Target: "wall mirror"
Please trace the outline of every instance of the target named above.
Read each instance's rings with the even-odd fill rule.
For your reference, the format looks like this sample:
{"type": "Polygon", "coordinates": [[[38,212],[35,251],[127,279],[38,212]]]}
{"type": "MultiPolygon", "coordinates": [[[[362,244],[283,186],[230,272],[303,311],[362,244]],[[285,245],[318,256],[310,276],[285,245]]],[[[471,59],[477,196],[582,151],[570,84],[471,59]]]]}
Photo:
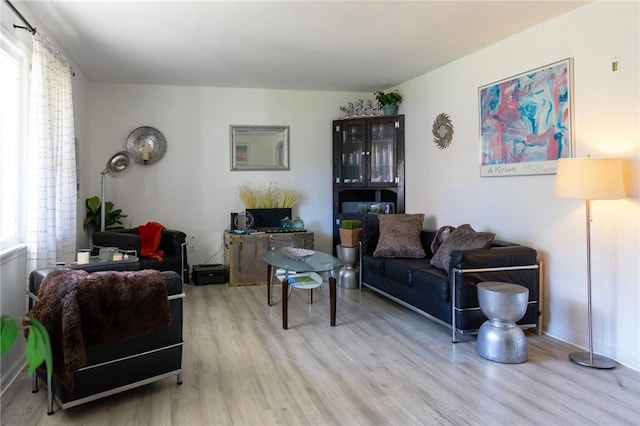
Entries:
{"type": "Polygon", "coordinates": [[[242,125],[230,125],[230,138],[231,170],[289,170],[289,126],[264,126],[242,125]]]}

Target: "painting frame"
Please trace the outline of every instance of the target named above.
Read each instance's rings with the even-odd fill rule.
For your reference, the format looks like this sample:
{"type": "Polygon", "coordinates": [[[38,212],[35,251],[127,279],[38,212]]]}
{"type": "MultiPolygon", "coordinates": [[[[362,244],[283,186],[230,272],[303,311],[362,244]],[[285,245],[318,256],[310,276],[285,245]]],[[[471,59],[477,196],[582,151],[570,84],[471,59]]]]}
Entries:
{"type": "Polygon", "coordinates": [[[483,86],[478,87],[480,151],[480,177],[531,175],[547,175],[556,173],[558,159],[572,157],[574,152],[573,99],[573,58],[569,57],[483,86]]]}

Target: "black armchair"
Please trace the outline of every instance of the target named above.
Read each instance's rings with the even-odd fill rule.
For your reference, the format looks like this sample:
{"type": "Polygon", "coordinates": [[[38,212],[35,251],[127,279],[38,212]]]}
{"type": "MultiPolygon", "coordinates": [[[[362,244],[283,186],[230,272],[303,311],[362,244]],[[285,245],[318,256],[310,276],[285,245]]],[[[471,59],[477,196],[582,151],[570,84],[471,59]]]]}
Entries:
{"type": "Polygon", "coordinates": [[[152,258],[146,258],[140,257],[141,247],[140,237],[137,228],[129,229],[115,229],[104,231],[96,232],[92,235],[93,251],[92,255],[97,255],[101,247],[116,247],[121,250],[126,251],[133,252],[140,258],[139,261],[142,269],[152,269],[162,271],[174,271],[182,276],[184,284],[189,282],[189,267],[187,259],[186,240],[186,234],[177,230],[163,229],[161,235],[161,240],[158,249],[163,251],[164,255],[162,261],[152,258]]]}
{"type": "MultiPolygon", "coordinates": [[[[73,378],[74,385],[72,390],[66,388],[62,381],[54,375],[51,385],[47,390],[47,404],[48,414],[53,414],[54,397],[63,409],[68,408],[140,386],[175,375],[178,384],[182,384],[183,312],[184,293],[180,276],[174,272],[162,272],[167,288],[171,320],[169,326],[146,333],[130,339],[103,345],[96,345],[86,348],[86,365],[74,373],[73,378]]],[[[86,270],[87,272],[108,271],[136,271],[140,269],[139,262],[104,262],[70,266],[64,268],[86,270]]],[[[38,297],[40,288],[46,276],[55,269],[47,268],[31,271],[29,278],[27,299],[29,310],[39,303],[38,297]]],[[[47,383],[46,371],[39,368],[33,376],[33,393],[38,392],[39,381],[47,383]]]]}

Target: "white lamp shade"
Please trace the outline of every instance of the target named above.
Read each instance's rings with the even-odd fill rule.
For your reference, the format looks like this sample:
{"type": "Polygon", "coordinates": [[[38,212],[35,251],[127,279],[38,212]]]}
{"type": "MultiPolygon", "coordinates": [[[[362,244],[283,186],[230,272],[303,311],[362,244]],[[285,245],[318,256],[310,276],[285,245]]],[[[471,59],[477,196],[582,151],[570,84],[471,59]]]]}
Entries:
{"type": "Polygon", "coordinates": [[[621,158],[587,158],[567,158],[559,160],[556,174],[554,195],[557,197],[590,200],[618,199],[625,198],[625,192],[621,158]]]}

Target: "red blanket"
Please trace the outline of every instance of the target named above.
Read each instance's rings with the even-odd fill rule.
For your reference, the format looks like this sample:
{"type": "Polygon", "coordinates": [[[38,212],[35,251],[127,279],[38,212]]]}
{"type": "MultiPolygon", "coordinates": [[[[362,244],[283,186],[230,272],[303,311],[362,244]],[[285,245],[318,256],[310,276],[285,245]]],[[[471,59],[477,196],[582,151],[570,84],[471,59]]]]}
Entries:
{"type": "Polygon", "coordinates": [[[149,270],[120,272],[114,271],[95,272],[91,274],[81,270],[57,269],[48,274],[41,284],[38,294],[38,301],[27,315],[42,322],[50,335],[53,359],[53,373],[69,390],[73,389],[73,373],[86,364],[86,349],[96,346],[109,344],[132,338],[169,325],[170,316],[165,279],[159,271],[149,270]]]}
{"type": "Polygon", "coordinates": [[[160,244],[162,231],[164,226],[156,222],[149,222],[146,224],[137,227],[141,242],[141,250],[140,257],[153,258],[162,261],[164,253],[162,250],[157,250],[160,244]]]}

